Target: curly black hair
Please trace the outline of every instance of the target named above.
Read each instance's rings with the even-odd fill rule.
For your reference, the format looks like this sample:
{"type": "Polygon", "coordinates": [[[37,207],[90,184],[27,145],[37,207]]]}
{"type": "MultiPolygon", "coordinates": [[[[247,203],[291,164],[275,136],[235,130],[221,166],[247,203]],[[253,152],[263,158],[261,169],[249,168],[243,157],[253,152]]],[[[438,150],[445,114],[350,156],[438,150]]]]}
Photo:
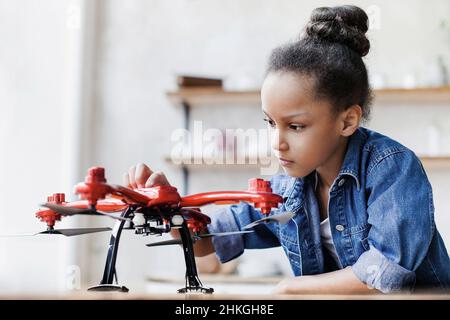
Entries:
{"type": "Polygon", "coordinates": [[[281,71],[288,71],[313,77],[314,81],[314,95],[316,99],[325,99],[333,105],[333,111],[337,113],[344,110],[353,105],[358,104],[362,109],[362,117],[364,121],[369,119],[372,94],[368,79],[368,73],[362,58],[369,52],[370,43],[365,34],[368,29],[368,16],[361,8],[349,5],[333,7],[322,7],[314,9],[303,33],[297,41],[275,48],[271,53],[267,73],[281,71]]]}

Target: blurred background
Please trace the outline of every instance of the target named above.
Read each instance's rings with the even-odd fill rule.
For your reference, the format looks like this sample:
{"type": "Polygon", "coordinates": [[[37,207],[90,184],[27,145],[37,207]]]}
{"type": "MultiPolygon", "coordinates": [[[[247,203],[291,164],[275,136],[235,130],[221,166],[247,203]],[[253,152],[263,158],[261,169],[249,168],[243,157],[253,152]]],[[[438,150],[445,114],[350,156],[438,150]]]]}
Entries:
{"type": "MultiPolygon", "coordinates": [[[[424,1],[416,0],[383,1],[217,0],[0,0],[0,225],[2,234],[43,231],[46,226],[34,217],[41,203],[53,192],[64,192],[68,200],[76,200],[72,186],[83,179],[90,166],[105,166],[108,183],[121,183],[122,175],[132,165],[145,161],[153,170],[164,171],[170,182],[183,194],[227,189],[246,190],[249,177],[264,177],[256,164],[215,166],[174,164],[171,155],[174,146],[173,133],[180,129],[191,129],[198,120],[204,128],[231,129],[264,128],[258,92],[263,79],[267,58],[274,47],[296,38],[315,7],[353,4],[365,9],[370,18],[369,38],[372,47],[365,60],[375,92],[372,119],[366,126],[396,139],[420,155],[433,187],[437,225],[449,249],[450,245],[450,95],[449,79],[450,57],[450,2],[443,0],[424,1]],[[177,81],[180,74],[222,79],[220,88],[181,88],[177,81]]],[[[107,232],[71,238],[48,236],[17,238],[0,238],[0,294],[27,294],[75,291],[82,292],[88,287],[99,283],[103,271],[109,237],[107,232]]],[[[167,238],[144,237],[123,233],[117,264],[119,282],[135,292],[174,292],[183,283],[185,268],[180,247],[148,248],[143,244],[167,238]]],[[[221,292],[268,292],[283,275],[290,275],[290,268],[281,247],[267,250],[248,251],[232,263],[202,277],[203,282],[221,292]]],[[[63,219],[57,227],[113,226],[111,219],[74,217],[63,219]]],[[[204,273],[211,272],[214,256],[198,262],[204,273]]],[[[214,211],[216,207],[207,207],[204,212],[214,211]]]]}

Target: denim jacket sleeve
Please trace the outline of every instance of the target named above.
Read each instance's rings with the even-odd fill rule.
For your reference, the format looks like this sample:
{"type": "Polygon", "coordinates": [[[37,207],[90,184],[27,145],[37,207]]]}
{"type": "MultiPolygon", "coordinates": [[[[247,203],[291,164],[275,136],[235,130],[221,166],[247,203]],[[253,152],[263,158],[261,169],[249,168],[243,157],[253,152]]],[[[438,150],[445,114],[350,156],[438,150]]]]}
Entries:
{"type": "Polygon", "coordinates": [[[434,211],[431,187],[420,161],[411,150],[398,150],[385,155],[368,170],[366,186],[368,194],[367,208],[368,222],[371,226],[368,236],[369,249],[363,253],[352,267],[353,272],[364,283],[385,293],[401,290],[411,290],[415,283],[415,271],[423,260],[428,250],[435,229],[433,215],[434,211]]]}
{"type": "MultiPolygon", "coordinates": [[[[279,240],[266,225],[260,225],[251,233],[240,235],[235,235],[219,237],[212,237],[212,242],[219,260],[223,263],[233,259],[241,255],[245,249],[254,249],[275,247],[280,245],[279,240]]],[[[240,231],[246,225],[263,217],[259,210],[255,209],[252,205],[244,202],[226,207],[214,212],[210,215],[212,223],[208,225],[209,233],[235,231],[240,231]]],[[[277,182],[272,177],[271,182],[273,193],[279,193],[277,186],[277,182]]]]}

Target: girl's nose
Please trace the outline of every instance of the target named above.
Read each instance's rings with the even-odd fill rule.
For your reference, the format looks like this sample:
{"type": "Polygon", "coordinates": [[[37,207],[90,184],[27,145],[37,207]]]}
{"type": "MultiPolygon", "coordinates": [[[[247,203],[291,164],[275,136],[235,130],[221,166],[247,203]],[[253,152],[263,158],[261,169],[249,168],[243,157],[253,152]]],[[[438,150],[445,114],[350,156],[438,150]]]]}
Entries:
{"type": "Polygon", "coordinates": [[[283,138],[278,129],[276,129],[272,131],[271,138],[271,146],[273,150],[278,151],[284,151],[288,150],[288,145],[284,139],[283,138]]]}

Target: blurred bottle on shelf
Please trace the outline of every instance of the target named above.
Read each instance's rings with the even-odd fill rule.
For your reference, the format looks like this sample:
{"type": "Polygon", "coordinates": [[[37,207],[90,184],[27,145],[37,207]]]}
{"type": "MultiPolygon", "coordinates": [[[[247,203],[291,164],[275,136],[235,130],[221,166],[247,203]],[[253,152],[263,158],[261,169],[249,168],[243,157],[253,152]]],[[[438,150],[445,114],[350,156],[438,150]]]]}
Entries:
{"type": "Polygon", "coordinates": [[[432,156],[438,156],[441,152],[441,134],[439,126],[436,122],[437,121],[433,121],[428,125],[427,130],[427,155],[432,156]]]}
{"type": "Polygon", "coordinates": [[[371,73],[370,76],[370,83],[372,88],[375,89],[382,89],[386,87],[386,78],[384,74],[380,73],[371,73]]]}
{"type": "Polygon", "coordinates": [[[448,76],[448,71],[443,58],[440,54],[435,60],[429,63],[426,69],[426,85],[430,87],[438,87],[445,86],[449,85],[448,76]]]}
{"type": "Polygon", "coordinates": [[[418,85],[417,78],[415,74],[411,72],[404,75],[402,79],[402,87],[406,89],[412,89],[418,87],[418,85]]]}

